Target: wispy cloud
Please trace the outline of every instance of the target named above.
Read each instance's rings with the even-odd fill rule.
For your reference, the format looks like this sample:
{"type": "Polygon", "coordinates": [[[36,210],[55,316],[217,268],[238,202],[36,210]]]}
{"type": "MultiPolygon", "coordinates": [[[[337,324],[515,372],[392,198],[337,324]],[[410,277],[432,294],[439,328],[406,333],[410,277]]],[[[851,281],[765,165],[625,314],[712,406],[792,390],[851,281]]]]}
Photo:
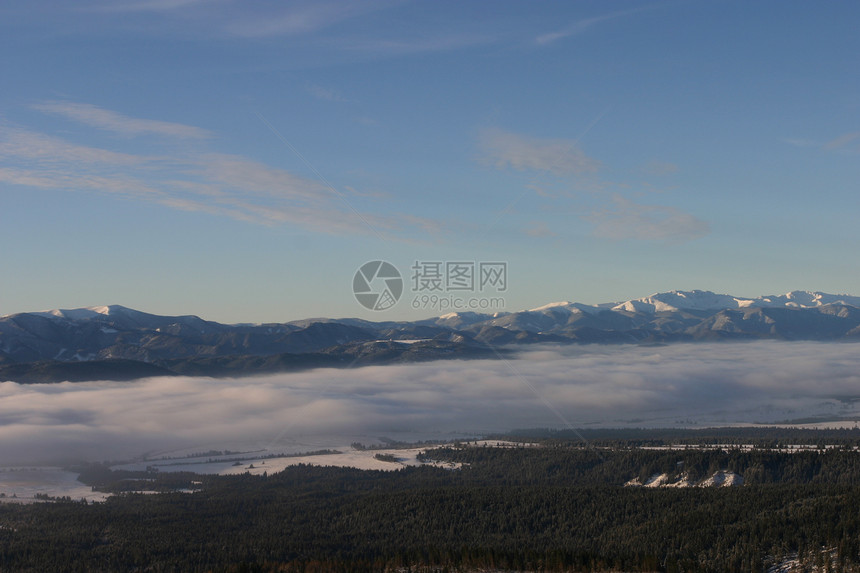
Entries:
{"type": "Polygon", "coordinates": [[[645,205],[636,203],[619,195],[614,195],[611,205],[590,214],[585,218],[593,223],[595,236],[610,239],[640,239],[666,241],[687,241],[702,237],[711,230],[708,223],[690,214],[669,206],[645,205]]]}
{"type": "Polygon", "coordinates": [[[225,0],[139,0],[127,2],[106,2],[98,3],[89,7],[90,10],[94,10],[108,12],[167,12],[190,8],[201,5],[222,4],[225,0]]]}
{"type": "Polygon", "coordinates": [[[642,166],[641,170],[644,174],[654,176],[661,176],[670,175],[679,172],[679,166],[674,163],[653,160],[642,166]]]}
{"type": "Polygon", "coordinates": [[[542,34],[535,38],[535,42],[540,45],[547,45],[563,39],[579,35],[600,23],[622,18],[650,8],[648,6],[634,9],[614,12],[602,15],[575,21],[560,29],[555,31],[542,34]]]}
{"type": "MultiPolygon", "coordinates": [[[[267,165],[243,156],[195,149],[177,152],[173,147],[158,155],[127,153],[74,143],[61,138],[17,127],[0,126],[0,182],[27,187],[89,193],[99,193],[155,203],[174,209],[228,217],[245,222],[264,225],[292,225],[318,232],[340,235],[366,234],[373,232],[392,239],[405,239],[415,231],[430,232],[439,228],[441,224],[409,215],[357,213],[342,195],[328,184],[301,176],[287,170],[267,165]]],[[[47,106],[40,104],[37,109],[51,113],[83,110],[80,120],[87,125],[129,135],[154,133],[179,137],[196,137],[205,131],[188,126],[132,118],[84,104],[47,106]]],[[[365,196],[364,201],[374,200],[373,196],[365,196]]]]}
{"type": "Polygon", "coordinates": [[[406,38],[369,38],[347,39],[336,43],[344,50],[368,55],[385,57],[451,51],[494,43],[499,39],[491,35],[462,33],[458,34],[442,33],[437,35],[430,35],[406,38]]]}
{"type": "Polygon", "coordinates": [[[315,98],[324,101],[343,103],[352,101],[339,92],[335,90],[311,83],[308,83],[304,86],[306,91],[315,98]]]}
{"type": "Polygon", "coordinates": [[[828,142],[823,147],[828,150],[843,149],[856,142],[860,137],[860,131],[844,134],[828,142]]]}
{"type": "Polygon", "coordinates": [[[486,128],[479,133],[478,143],[483,155],[482,160],[499,168],[510,167],[519,170],[530,170],[550,173],[560,176],[593,173],[599,169],[600,162],[586,155],[575,140],[530,137],[494,128],[486,128]]]}
{"type": "Polygon", "coordinates": [[[548,226],[545,222],[538,221],[533,223],[524,230],[526,234],[532,237],[555,237],[556,235],[548,226]]]}
{"type": "Polygon", "coordinates": [[[154,135],[173,138],[186,139],[205,139],[213,136],[209,131],[196,127],[186,125],[155,120],[134,118],[90,104],[55,101],[33,104],[33,108],[42,112],[60,116],[99,129],[127,136],[154,135]]]}
{"type": "Polygon", "coordinates": [[[790,138],[784,138],[783,141],[788,144],[796,147],[807,148],[821,147],[821,143],[817,141],[809,139],[792,137],[790,138]]]}
{"type": "MultiPolygon", "coordinates": [[[[133,33],[169,34],[210,38],[215,37],[254,41],[274,39],[296,42],[297,53],[314,53],[313,61],[350,61],[397,57],[448,51],[495,43],[512,35],[495,30],[487,32],[488,25],[471,21],[438,23],[434,18],[415,17],[410,14],[422,10],[406,0],[292,0],[288,2],[242,2],[238,0],[132,0],[128,3],[110,0],[87,0],[83,2],[57,7],[75,17],[94,15],[107,21],[101,28],[127,27],[133,20],[124,16],[140,14],[148,17],[134,21],[133,33]]],[[[309,60],[303,59],[295,65],[306,67],[309,60]]]]}
{"type": "Polygon", "coordinates": [[[159,13],[163,16],[177,18],[183,21],[203,26],[218,33],[247,38],[261,38],[279,36],[291,36],[313,33],[343,21],[401,3],[401,0],[370,0],[363,2],[351,2],[344,0],[299,0],[288,2],[247,3],[234,0],[134,0],[127,2],[117,2],[110,0],[93,0],[77,8],[83,11],[120,14],[131,13],[159,13]]]}
{"type": "MultiPolygon", "coordinates": [[[[511,168],[536,174],[535,179],[526,185],[524,191],[502,210],[503,215],[511,211],[514,205],[528,195],[557,203],[583,193],[589,194],[589,203],[598,204],[582,217],[593,224],[593,235],[600,238],[669,241],[686,241],[700,237],[710,232],[708,223],[671,206],[640,205],[620,194],[617,190],[629,191],[630,184],[611,182],[593,174],[604,168],[599,161],[586,155],[579,146],[579,139],[536,138],[489,127],[478,134],[478,146],[481,152],[480,161],[500,169],[511,168]],[[547,174],[556,177],[551,186],[539,180],[547,174]]],[[[535,238],[553,236],[545,222],[538,222],[525,229],[524,233],[535,238]]],[[[652,162],[647,166],[653,175],[663,175],[677,171],[676,164],[652,162]]]]}
{"type": "Polygon", "coordinates": [[[231,23],[227,24],[227,29],[231,34],[242,37],[253,38],[276,36],[289,36],[313,33],[344,21],[400,4],[401,2],[390,0],[371,0],[360,2],[341,0],[304,2],[276,3],[277,9],[269,11],[244,11],[231,23]]]}
{"type": "Polygon", "coordinates": [[[796,147],[818,149],[831,152],[849,153],[850,154],[860,152],[860,131],[855,131],[842,134],[827,141],[814,139],[793,137],[783,139],[784,142],[796,147]]]}
{"type": "Polygon", "coordinates": [[[122,166],[139,165],[155,161],[160,158],[148,157],[75,144],[56,137],[13,127],[0,127],[0,156],[16,157],[22,159],[40,161],[49,160],[88,164],[100,164],[122,166]]]}

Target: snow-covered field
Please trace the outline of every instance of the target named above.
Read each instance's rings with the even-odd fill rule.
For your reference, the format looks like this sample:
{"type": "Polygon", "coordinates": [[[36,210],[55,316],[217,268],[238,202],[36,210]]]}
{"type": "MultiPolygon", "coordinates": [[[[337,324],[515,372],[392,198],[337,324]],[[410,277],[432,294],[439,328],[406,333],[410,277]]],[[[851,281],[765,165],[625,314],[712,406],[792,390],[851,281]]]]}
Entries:
{"type": "Polygon", "coordinates": [[[108,494],[92,491],[90,487],[77,481],[78,474],[56,467],[0,468],[0,502],[15,503],[32,503],[38,500],[36,495],[46,495],[52,497],[69,497],[73,500],[103,501],[107,498],[108,494]]]}
{"type": "MultiPolygon", "coordinates": [[[[139,471],[156,468],[160,472],[189,472],[205,475],[229,475],[249,473],[253,475],[272,474],[282,471],[287,467],[303,464],[322,466],[349,467],[365,470],[378,470],[391,471],[410,466],[429,465],[455,470],[461,465],[431,461],[423,462],[418,459],[419,453],[435,446],[359,449],[343,444],[337,447],[328,448],[333,452],[302,455],[275,455],[264,450],[232,452],[228,454],[174,457],[166,457],[112,465],[112,469],[139,471]]],[[[0,468],[0,502],[17,503],[30,503],[43,501],[36,496],[69,497],[76,501],[83,499],[92,502],[104,501],[110,494],[92,491],[90,487],[77,481],[78,474],[58,467],[29,467],[25,468],[0,468]]],[[[472,442],[477,445],[494,445],[498,447],[514,447],[518,445],[510,442],[494,441],[472,442]]]]}
{"type": "Polygon", "coordinates": [[[366,470],[395,470],[407,466],[432,465],[454,469],[459,466],[453,464],[431,463],[425,464],[417,459],[419,453],[428,449],[427,447],[400,449],[374,449],[356,450],[345,444],[331,449],[336,453],[324,453],[309,455],[297,455],[270,457],[264,452],[237,454],[230,456],[205,456],[198,458],[141,461],[113,466],[114,469],[121,469],[141,471],[150,468],[156,468],[161,472],[191,472],[201,474],[231,475],[249,473],[255,475],[269,474],[281,471],[288,467],[303,464],[322,466],[349,467],[366,470]],[[382,461],[376,456],[392,456],[397,461],[382,461]]]}

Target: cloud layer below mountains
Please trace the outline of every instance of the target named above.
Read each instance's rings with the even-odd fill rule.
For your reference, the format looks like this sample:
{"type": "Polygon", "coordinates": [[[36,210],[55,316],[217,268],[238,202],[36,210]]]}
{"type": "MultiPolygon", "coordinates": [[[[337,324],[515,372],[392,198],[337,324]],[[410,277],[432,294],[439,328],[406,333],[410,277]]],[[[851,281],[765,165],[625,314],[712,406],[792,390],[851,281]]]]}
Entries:
{"type": "Polygon", "coordinates": [[[329,436],[332,446],[344,444],[344,437],[496,431],[530,427],[637,426],[671,426],[698,423],[774,422],[812,415],[853,415],[853,402],[860,398],[860,353],[856,344],[756,342],[713,344],[680,344],[662,347],[582,346],[532,348],[509,360],[448,361],[342,370],[322,370],[245,379],[157,378],[128,383],[107,382],[43,385],[0,384],[0,455],[3,465],[131,458],[146,452],[185,448],[268,447],[279,452],[279,445],[306,436],[329,436]]]}

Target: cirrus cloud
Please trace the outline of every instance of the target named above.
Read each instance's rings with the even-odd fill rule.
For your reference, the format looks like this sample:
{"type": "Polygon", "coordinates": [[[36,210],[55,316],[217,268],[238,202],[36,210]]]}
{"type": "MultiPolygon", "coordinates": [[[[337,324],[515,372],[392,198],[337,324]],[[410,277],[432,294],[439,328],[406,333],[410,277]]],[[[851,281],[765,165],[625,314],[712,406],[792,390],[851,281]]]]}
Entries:
{"type": "Polygon", "coordinates": [[[530,170],[550,173],[560,176],[593,173],[599,169],[600,162],[585,155],[575,140],[530,137],[495,128],[486,128],[479,133],[478,142],[483,155],[483,161],[499,168],[509,167],[519,170],[530,170]]]}
{"type": "MultiPolygon", "coordinates": [[[[153,154],[120,151],[77,143],[63,138],[19,127],[0,124],[0,182],[26,187],[102,194],[155,203],[178,210],[203,213],[261,225],[292,225],[318,232],[337,235],[372,234],[386,238],[410,240],[415,232],[430,232],[441,227],[441,223],[409,214],[362,214],[350,202],[351,193],[338,191],[326,181],[310,179],[281,168],[271,166],[241,155],[208,151],[203,145],[192,148],[166,145],[153,154]]],[[[92,105],[69,102],[49,102],[33,105],[34,109],[53,115],[59,115],[96,129],[130,137],[155,135],[175,141],[210,139],[210,132],[192,126],[130,117],[92,105]]]]}
{"type": "MultiPolygon", "coordinates": [[[[499,169],[509,168],[537,173],[538,178],[548,174],[556,177],[555,186],[560,184],[572,189],[588,189],[591,197],[597,204],[582,218],[593,223],[593,236],[607,239],[630,239],[656,241],[688,241],[704,236],[711,231],[708,223],[675,207],[639,204],[618,193],[609,193],[610,189],[625,189],[629,185],[608,182],[598,177],[588,177],[603,168],[599,161],[586,155],[581,149],[577,139],[537,138],[514,133],[496,128],[482,130],[478,136],[478,146],[482,153],[480,160],[499,169]]],[[[547,199],[562,200],[576,194],[572,191],[551,194],[536,180],[526,185],[526,190],[501,212],[506,213],[527,194],[534,193],[547,199]]],[[[525,232],[532,236],[549,236],[548,233],[534,231],[548,228],[544,222],[539,221],[525,232]]],[[[662,174],[677,171],[677,165],[665,163],[652,163],[662,174]]],[[[602,113],[592,124],[589,129],[602,118],[602,113]]]]}
{"type": "Polygon", "coordinates": [[[196,127],[182,124],[149,119],[134,118],[90,104],[58,101],[35,103],[32,108],[42,112],[60,116],[89,126],[127,136],[154,135],[183,139],[206,139],[213,136],[209,131],[196,127]]]}
{"type": "Polygon", "coordinates": [[[616,240],[625,239],[641,239],[665,241],[687,241],[702,237],[709,232],[710,227],[707,222],[687,213],[670,206],[648,205],[636,203],[619,195],[615,195],[612,200],[612,205],[592,213],[585,218],[593,223],[595,236],[616,240]]]}

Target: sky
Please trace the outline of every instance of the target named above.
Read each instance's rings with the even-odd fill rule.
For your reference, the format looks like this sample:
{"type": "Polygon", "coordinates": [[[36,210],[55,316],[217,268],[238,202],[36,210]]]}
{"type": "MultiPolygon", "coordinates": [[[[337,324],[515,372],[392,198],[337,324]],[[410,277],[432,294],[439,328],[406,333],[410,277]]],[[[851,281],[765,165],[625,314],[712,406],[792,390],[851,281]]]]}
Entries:
{"type": "Polygon", "coordinates": [[[177,377],[144,379],[133,383],[100,382],[45,384],[0,383],[0,459],[7,465],[132,459],[144,453],[215,450],[289,452],[299,444],[317,444],[297,451],[340,448],[355,441],[372,444],[381,437],[396,439],[439,439],[527,428],[638,427],[710,427],[714,425],[787,422],[815,417],[856,419],[860,358],[852,345],[802,342],[759,341],[735,343],[678,344],[664,347],[576,346],[532,347],[519,353],[516,360],[441,361],[340,370],[325,369],[236,380],[177,377]]]}
{"type": "MultiPolygon", "coordinates": [[[[490,2],[155,0],[13,0],[0,7],[0,313],[118,304],[157,314],[191,314],[223,322],[279,322],[319,316],[383,320],[418,319],[456,310],[522,310],[561,300],[591,303],[620,301],[674,289],[699,289],[750,297],[799,289],[859,295],[860,141],[860,3],[845,1],[490,2]],[[394,303],[367,310],[354,295],[357,271],[370,261],[390,261],[402,278],[394,303]],[[481,274],[482,264],[504,269],[504,280],[481,274]]],[[[366,276],[371,294],[397,291],[390,277],[366,276]]]]}

